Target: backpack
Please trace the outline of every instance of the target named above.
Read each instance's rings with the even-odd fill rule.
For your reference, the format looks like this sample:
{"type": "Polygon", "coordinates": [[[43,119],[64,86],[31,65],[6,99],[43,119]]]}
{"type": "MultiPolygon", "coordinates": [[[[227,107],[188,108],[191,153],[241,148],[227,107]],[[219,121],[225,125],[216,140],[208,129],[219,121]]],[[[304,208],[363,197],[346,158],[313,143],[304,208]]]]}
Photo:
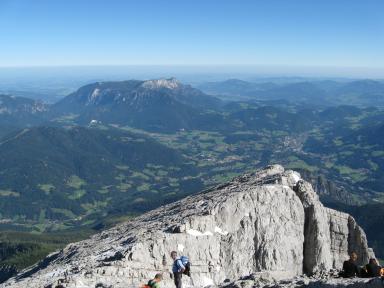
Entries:
{"type": "Polygon", "coordinates": [[[181,256],[180,259],[182,263],[185,268],[184,272],[182,273],[190,277],[191,276],[190,273],[191,275],[191,270],[190,268],[191,264],[188,257],[186,256],[181,256]]]}

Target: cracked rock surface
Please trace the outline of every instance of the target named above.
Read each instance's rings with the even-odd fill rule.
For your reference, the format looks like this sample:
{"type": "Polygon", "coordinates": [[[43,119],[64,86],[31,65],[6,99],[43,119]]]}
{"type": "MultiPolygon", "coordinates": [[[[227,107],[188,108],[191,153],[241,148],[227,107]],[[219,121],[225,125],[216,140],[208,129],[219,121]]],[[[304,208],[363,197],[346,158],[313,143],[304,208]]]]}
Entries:
{"type": "Polygon", "coordinates": [[[160,207],[130,221],[95,235],[87,240],[71,244],[61,251],[52,254],[39,264],[24,271],[0,286],[4,287],[55,287],[59,284],[63,287],[138,287],[159,272],[164,274],[163,287],[173,287],[172,280],[169,276],[172,261],[169,255],[171,251],[176,250],[181,254],[189,256],[192,264],[192,278],[183,276],[184,287],[204,287],[215,286],[256,273],[266,273],[275,281],[291,278],[305,273],[310,274],[340,267],[350,251],[357,251],[361,263],[365,262],[374,254],[368,246],[365,234],[352,217],[347,214],[326,208],[322,205],[310,184],[302,180],[299,174],[293,171],[285,171],[281,165],[274,165],[236,178],[230,182],[188,197],[174,203],[160,207]]]}

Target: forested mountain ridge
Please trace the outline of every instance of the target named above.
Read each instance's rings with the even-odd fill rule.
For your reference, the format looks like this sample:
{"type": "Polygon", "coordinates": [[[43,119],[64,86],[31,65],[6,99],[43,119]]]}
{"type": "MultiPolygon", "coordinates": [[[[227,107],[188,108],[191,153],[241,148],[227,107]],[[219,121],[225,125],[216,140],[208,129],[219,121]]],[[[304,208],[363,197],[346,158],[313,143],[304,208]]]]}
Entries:
{"type": "MultiPolygon", "coordinates": [[[[63,225],[59,223],[54,224],[52,220],[78,220],[96,213],[107,215],[108,211],[125,204],[125,210],[137,214],[163,200],[153,198],[168,198],[164,194],[172,192],[166,177],[181,177],[186,174],[192,177],[196,170],[181,154],[144,136],[111,128],[107,130],[95,128],[74,127],[68,128],[46,127],[27,128],[4,139],[0,144],[0,193],[1,217],[11,222],[29,224],[40,224],[39,229],[49,229],[50,225],[63,225]]],[[[186,194],[190,189],[186,180],[179,183],[186,194]]],[[[196,188],[201,186],[197,183],[196,188]]]]}

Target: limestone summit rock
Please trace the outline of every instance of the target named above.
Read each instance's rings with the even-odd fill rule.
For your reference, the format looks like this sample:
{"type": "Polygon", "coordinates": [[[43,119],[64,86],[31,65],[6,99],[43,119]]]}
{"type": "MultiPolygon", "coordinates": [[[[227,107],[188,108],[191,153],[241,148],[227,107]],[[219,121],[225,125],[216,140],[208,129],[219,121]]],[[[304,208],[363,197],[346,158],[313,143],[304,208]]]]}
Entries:
{"type": "Polygon", "coordinates": [[[59,283],[65,287],[138,287],[157,273],[162,272],[164,276],[163,287],[173,287],[169,273],[172,263],[170,252],[174,250],[190,258],[192,265],[192,279],[187,276],[183,277],[185,287],[204,287],[220,285],[255,273],[267,273],[275,280],[291,278],[305,273],[309,275],[334,268],[340,268],[352,250],[357,252],[361,263],[366,262],[374,254],[368,246],[365,234],[350,215],[333,210],[324,207],[310,184],[302,179],[299,174],[293,171],[285,171],[282,166],[275,165],[236,178],[230,182],[199,193],[149,212],[128,222],[93,236],[88,240],[71,244],[61,251],[50,255],[38,265],[22,272],[0,287],[55,287],[59,283]]]}

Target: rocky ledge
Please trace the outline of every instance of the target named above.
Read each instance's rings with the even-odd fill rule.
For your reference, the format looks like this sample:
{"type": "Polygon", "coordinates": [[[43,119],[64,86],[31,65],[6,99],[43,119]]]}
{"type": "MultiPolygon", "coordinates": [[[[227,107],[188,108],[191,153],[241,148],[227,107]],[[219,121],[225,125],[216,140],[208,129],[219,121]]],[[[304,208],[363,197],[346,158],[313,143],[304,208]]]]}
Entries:
{"type": "Polygon", "coordinates": [[[240,279],[253,273],[266,273],[275,281],[296,277],[303,274],[312,275],[340,267],[351,251],[356,251],[362,264],[375,255],[368,247],[367,240],[364,232],[350,215],[326,208],[322,205],[310,184],[302,179],[299,174],[293,171],[285,171],[282,166],[274,165],[258,171],[238,177],[232,181],[149,212],[133,220],[96,235],[88,240],[71,244],[61,251],[52,254],[39,264],[24,271],[0,286],[1,287],[55,287],[59,284],[63,287],[137,287],[159,272],[163,272],[164,276],[163,287],[172,287],[172,281],[168,275],[172,262],[169,256],[170,251],[175,250],[191,258],[193,278],[183,277],[184,287],[205,287],[236,284],[230,280],[240,279]]]}
{"type": "Polygon", "coordinates": [[[294,278],[277,281],[267,272],[254,273],[254,274],[244,277],[236,281],[224,283],[215,287],[224,288],[300,288],[304,287],[313,288],[384,288],[384,281],[383,277],[371,278],[338,278],[338,270],[332,270],[325,273],[317,273],[310,277],[303,275],[294,277],[294,278]]]}

